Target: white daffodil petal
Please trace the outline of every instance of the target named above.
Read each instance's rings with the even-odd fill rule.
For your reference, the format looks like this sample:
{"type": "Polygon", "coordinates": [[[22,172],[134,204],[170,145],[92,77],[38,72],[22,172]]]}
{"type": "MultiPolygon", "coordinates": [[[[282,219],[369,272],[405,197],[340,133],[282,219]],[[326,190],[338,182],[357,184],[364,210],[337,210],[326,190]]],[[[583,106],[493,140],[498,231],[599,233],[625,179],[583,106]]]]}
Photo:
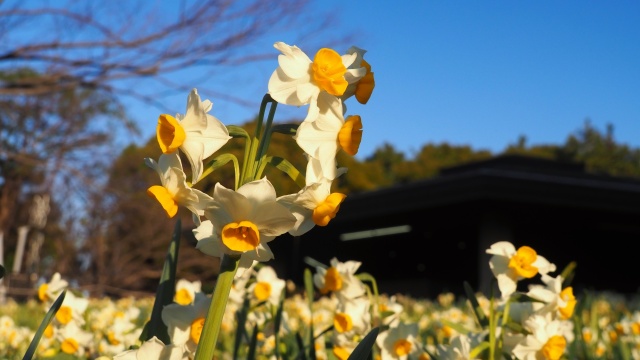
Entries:
{"type": "Polygon", "coordinates": [[[248,183],[241,186],[236,192],[244,196],[248,199],[254,204],[259,204],[265,202],[270,202],[276,200],[276,193],[275,189],[266,177],[259,180],[252,181],[248,183]]]}
{"type": "Polygon", "coordinates": [[[277,236],[289,231],[295,223],[296,219],[285,206],[274,201],[272,202],[258,204],[255,208],[253,215],[253,221],[260,230],[261,235],[263,234],[267,236],[277,236]]]}

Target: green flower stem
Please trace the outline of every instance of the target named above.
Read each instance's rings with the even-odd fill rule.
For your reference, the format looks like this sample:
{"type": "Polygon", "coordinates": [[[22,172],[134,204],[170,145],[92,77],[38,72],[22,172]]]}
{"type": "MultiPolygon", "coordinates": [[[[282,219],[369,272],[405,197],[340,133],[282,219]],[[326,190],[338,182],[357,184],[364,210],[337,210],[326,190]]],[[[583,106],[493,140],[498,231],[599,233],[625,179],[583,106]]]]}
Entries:
{"type": "Polygon", "coordinates": [[[212,299],[197,348],[195,356],[195,360],[211,360],[213,357],[223,318],[230,291],[233,284],[234,277],[238,269],[240,257],[232,257],[228,255],[224,255],[221,259],[220,269],[212,299]]]}

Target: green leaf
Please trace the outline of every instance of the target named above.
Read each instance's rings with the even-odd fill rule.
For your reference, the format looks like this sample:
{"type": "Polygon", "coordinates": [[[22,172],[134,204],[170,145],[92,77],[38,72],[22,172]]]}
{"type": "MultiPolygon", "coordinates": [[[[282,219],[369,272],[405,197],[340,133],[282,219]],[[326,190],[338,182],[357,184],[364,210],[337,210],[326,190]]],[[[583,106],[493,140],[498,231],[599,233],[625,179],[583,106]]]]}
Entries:
{"type": "Polygon", "coordinates": [[[479,355],[486,350],[489,349],[490,345],[488,341],[483,341],[474,348],[471,351],[469,357],[471,359],[475,359],[479,358],[479,355]]]}
{"type": "Polygon", "coordinates": [[[279,133],[287,135],[295,135],[300,124],[277,124],[272,126],[272,132],[279,133]]]}
{"type": "Polygon", "coordinates": [[[250,301],[248,297],[243,300],[243,305],[236,313],[236,331],[235,338],[233,356],[233,360],[238,359],[240,346],[244,337],[247,336],[246,327],[247,316],[248,316],[250,305],[250,301]]]}
{"type": "Polygon", "coordinates": [[[375,341],[379,332],[379,328],[375,327],[370,331],[356,347],[347,360],[366,360],[368,359],[374,345],[375,345],[375,341]]]}
{"type": "Polygon", "coordinates": [[[63,290],[56,300],[54,302],[51,307],[48,311],[37,330],[22,360],[31,360],[33,357],[38,347],[39,342],[45,330],[50,323],[57,312],[61,306],[64,300],[66,294],[66,290],[63,290]]]}
{"type": "Polygon", "coordinates": [[[249,360],[254,360],[256,357],[257,339],[258,335],[258,331],[257,324],[254,326],[250,342],[249,347],[248,353],[246,359],[249,360]]]}
{"type": "MultiPolygon", "coordinates": [[[[304,271],[304,284],[310,312],[313,313],[314,291],[313,275],[310,269],[306,268],[304,271]]],[[[309,352],[309,358],[316,360],[315,346],[314,331],[313,320],[311,320],[309,327],[309,340],[308,344],[309,352]]],[[[302,352],[304,352],[304,348],[302,352]]]]}
{"type": "Polygon", "coordinates": [[[453,329],[459,333],[463,334],[467,334],[471,332],[461,324],[452,322],[448,320],[444,319],[442,319],[442,323],[447,326],[453,329]]]}
{"type": "MultiPolygon", "coordinates": [[[[295,337],[297,345],[299,349],[299,352],[297,357],[296,360],[307,360],[307,359],[304,342],[302,337],[300,333],[296,331],[295,337]]],[[[310,358],[312,360],[316,360],[315,355],[314,353],[314,357],[310,358]]]]}
{"type": "Polygon", "coordinates": [[[229,131],[229,135],[236,138],[240,137],[245,138],[249,138],[249,135],[244,128],[234,125],[229,125],[228,124],[227,129],[229,131]]]}
{"type": "Polygon", "coordinates": [[[156,295],[150,319],[145,325],[139,338],[142,342],[147,341],[155,336],[166,344],[170,343],[167,327],[162,320],[161,316],[163,307],[172,303],[175,294],[176,272],[181,230],[181,220],[178,219],[175,226],[174,231],[165,260],[159,285],[156,291],[156,295]]]}
{"type": "Polygon", "coordinates": [[[474,292],[469,283],[465,281],[463,284],[467,297],[471,303],[473,311],[480,325],[484,329],[489,325],[489,321],[484,312],[480,306],[476,296],[474,292]]]}
{"type": "Polygon", "coordinates": [[[280,358],[279,353],[279,341],[280,343],[279,334],[282,320],[284,305],[285,296],[285,292],[283,289],[281,296],[274,320],[274,330],[275,344],[275,348],[276,360],[280,358]]]}
{"type": "Polygon", "coordinates": [[[267,157],[265,162],[270,164],[277,168],[286,174],[301,188],[306,187],[305,177],[299,172],[297,168],[287,160],[283,158],[274,156],[272,157],[267,157]]]}
{"type": "Polygon", "coordinates": [[[574,261],[572,261],[565,267],[561,273],[562,279],[563,279],[562,288],[564,288],[568,287],[571,283],[575,274],[575,270],[578,264],[574,261]]]}
{"type": "Polygon", "coordinates": [[[230,153],[226,153],[218,156],[213,159],[208,163],[199,179],[201,180],[208,176],[216,170],[225,165],[232,160],[234,166],[236,183],[236,189],[238,185],[237,183],[239,179],[239,164],[236,156],[230,153]]]}

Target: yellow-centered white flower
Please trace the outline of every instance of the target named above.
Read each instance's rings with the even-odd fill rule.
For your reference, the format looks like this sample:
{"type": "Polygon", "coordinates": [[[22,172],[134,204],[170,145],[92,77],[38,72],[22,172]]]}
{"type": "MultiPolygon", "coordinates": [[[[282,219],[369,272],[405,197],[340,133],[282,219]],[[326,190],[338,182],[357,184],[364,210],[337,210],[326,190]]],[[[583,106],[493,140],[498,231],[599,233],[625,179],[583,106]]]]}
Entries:
{"type": "MultiPolygon", "coordinates": [[[[321,172],[319,161],[313,158],[309,158],[306,174],[306,186],[297,193],[282,196],[277,199],[278,202],[286,206],[296,218],[296,223],[289,233],[293,236],[300,236],[312,229],[316,225],[321,226],[325,226],[336,216],[341,204],[347,196],[337,192],[331,193],[332,180],[327,179],[321,172]]],[[[336,177],[346,173],[346,168],[341,168],[336,170],[336,177]]]]}
{"type": "Polygon", "coordinates": [[[248,290],[252,297],[259,302],[265,301],[274,306],[278,306],[283,291],[286,285],[286,282],[278,277],[277,274],[273,268],[269,266],[264,266],[257,271],[255,281],[251,284],[249,286],[248,290]]]}
{"type": "Polygon", "coordinates": [[[204,211],[204,216],[212,222],[211,236],[202,236],[197,248],[209,255],[218,256],[222,253],[240,257],[239,268],[249,268],[256,261],[264,262],[273,258],[273,254],[267,243],[294,227],[296,219],[285,206],[276,202],[276,191],[266,177],[243,185],[236,191],[228,189],[219,183],[215,184],[213,200],[204,211]],[[204,252],[208,249],[212,252],[204,252]]]}
{"type": "Polygon", "coordinates": [[[176,282],[176,286],[174,298],[174,302],[181,305],[188,305],[192,303],[195,299],[196,293],[201,292],[201,281],[197,280],[193,281],[194,282],[184,279],[180,279],[176,282]]]}
{"type": "Polygon", "coordinates": [[[374,74],[371,70],[370,64],[364,60],[364,55],[366,50],[353,46],[347,50],[348,54],[355,54],[358,56],[349,68],[360,68],[364,67],[366,70],[366,74],[356,82],[349,84],[341,98],[344,102],[348,98],[355,95],[357,101],[362,104],[366,104],[369,100],[375,86],[374,74]]]}
{"type": "Polygon", "coordinates": [[[211,298],[202,292],[196,294],[193,304],[187,305],[171,304],[167,305],[163,308],[161,316],[164,323],[167,327],[168,332],[171,339],[171,344],[178,345],[184,345],[191,354],[194,354],[200,339],[207,313],[211,303],[211,298]]]}
{"type": "Polygon", "coordinates": [[[358,57],[357,53],[341,55],[332,49],[322,48],[315,54],[313,62],[299,47],[287,45],[283,42],[275,42],[274,47],[283,53],[277,57],[279,66],[273,73],[269,81],[268,88],[269,93],[273,99],[280,103],[296,106],[310,104],[308,118],[314,119],[318,111],[318,98],[320,94],[326,94],[333,97],[341,97],[345,92],[349,84],[355,83],[367,73],[366,68],[362,67],[353,68],[352,66],[358,57]]]}
{"type": "Polygon", "coordinates": [[[544,315],[533,315],[524,323],[524,327],[529,333],[524,339],[513,348],[512,352],[516,358],[524,360],[559,360],[565,352],[568,342],[573,341],[571,323],[565,322],[558,320],[552,320],[550,314],[544,315]]]}
{"type": "Polygon", "coordinates": [[[84,331],[76,322],[72,322],[58,330],[56,335],[60,344],[60,348],[61,352],[78,357],[82,357],[86,351],[85,349],[92,347],[93,337],[91,333],[84,331]]]}
{"type": "Polygon", "coordinates": [[[507,298],[516,291],[518,281],[525,278],[532,278],[538,273],[542,275],[555,271],[556,267],[545,258],[537,254],[535,250],[527,246],[523,246],[516,250],[512,243],[505,241],[501,241],[492,245],[486,252],[493,255],[490,260],[490,267],[496,279],[503,298],[507,298]]]}
{"type": "Polygon", "coordinates": [[[168,155],[162,154],[157,162],[150,158],[145,158],[145,162],[147,166],[153,169],[158,173],[162,185],[155,185],[148,188],[147,193],[150,197],[155,198],[161,205],[170,218],[174,217],[178,210],[179,206],[183,206],[188,209],[195,215],[193,219],[199,219],[199,216],[204,214],[203,209],[208,202],[212,200],[210,196],[198,190],[188,186],[186,180],[186,176],[183,170],[180,158],[177,151],[168,155]]]}
{"type": "Polygon", "coordinates": [[[41,284],[38,289],[38,298],[49,307],[68,286],[68,282],[62,278],[60,272],[55,272],[49,282],[41,284]]]}
{"type": "Polygon", "coordinates": [[[345,119],[342,113],[342,103],[339,99],[335,98],[328,102],[327,106],[322,106],[316,118],[310,121],[305,121],[300,124],[294,137],[297,143],[303,151],[311,157],[319,160],[324,176],[332,181],[336,176],[336,170],[335,159],[337,152],[341,149],[351,156],[357,154],[362,137],[362,122],[360,116],[350,116],[345,119]]]}
{"type": "Polygon", "coordinates": [[[316,266],[316,273],[313,277],[314,283],[322,294],[326,294],[332,292],[337,295],[339,299],[344,300],[354,299],[362,295],[367,291],[364,285],[355,275],[362,262],[352,261],[340,262],[335,257],[330,260],[331,267],[327,268],[316,266]]]}
{"type": "Polygon", "coordinates": [[[562,288],[563,279],[561,275],[554,277],[548,275],[544,275],[540,278],[547,286],[534,285],[530,285],[527,295],[532,298],[543,302],[547,304],[538,311],[542,313],[551,312],[554,316],[558,316],[564,320],[569,319],[573,314],[577,301],[573,293],[573,288],[569,286],[569,287],[562,288]]]}
{"type": "Polygon", "coordinates": [[[80,325],[84,325],[84,314],[90,301],[86,298],[77,296],[71,292],[67,292],[61,305],[55,315],[55,319],[57,323],[66,326],[72,323],[80,325]]]}
{"type": "Polygon", "coordinates": [[[365,334],[371,329],[371,324],[370,301],[368,297],[361,297],[339,302],[336,308],[333,320],[334,328],[337,332],[349,337],[365,334]]]}
{"type": "Polygon", "coordinates": [[[380,349],[380,360],[401,359],[407,359],[411,354],[411,358],[418,358],[422,351],[418,339],[418,323],[408,323],[400,322],[393,326],[392,326],[386,331],[381,332],[376,339],[376,343],[380,349]]]}
{"type": "Polygon", "coordinates": [[[211,101],[207,100],[201,101],[196,89],[193,89],[188,96],[186,114],[178,114],[174,117],[167,114],[160,114],[156,134],[159,145],[164,154],[170,154],[179,149],[185,154],[191,165],[192,176],[191,183],[196,184],[203,172],[203,160],[207,158],[222,147],[231,137],[226,127],[216,118],[208,113],[212,107],[211,101]]]}

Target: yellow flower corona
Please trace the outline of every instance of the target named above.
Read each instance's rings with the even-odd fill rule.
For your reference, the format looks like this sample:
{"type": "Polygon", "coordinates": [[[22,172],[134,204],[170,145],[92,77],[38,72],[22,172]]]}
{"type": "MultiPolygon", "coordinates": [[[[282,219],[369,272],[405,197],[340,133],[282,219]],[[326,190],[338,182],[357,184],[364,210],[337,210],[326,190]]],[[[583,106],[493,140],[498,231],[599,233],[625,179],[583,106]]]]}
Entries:
{"type": "Polygon", "coordinates": [[[260,236],[259,231],[256,225],[249,221],[242,221],[238,222],[231,222],[223,227],[221,234],[223,244],[233,251],[244,252],[256,249],[260,242],[260,236]]]}
{"type": "Polygon", "coordinates": [[[254,290],[254,294],[259,301],[264,301],[268,299],[270,297],[271,293],[271,286],[269,283],[265,282],[258,282],[255,287],[254,290]]]}
{"type": "Polygon", "coordinates": [[[43,336],[44,334],[45,338],[49,338],[49,339],[53,337],[54,335],[54,329],[52,324],[49,324],[45,329],[43,333],[43,336]]]}
{"type": "Polygon", "coordinates": [[[395,342],[393,346],[394,352],[398,357],[405,356],[409,354],[411,350],[412,346],[411,342],[405,339],[400,339],[395,342]]]}
{"type": "Polygon", "coordinates": [[[61,306],[57,312],[55,316],[56,318],[60,323],[65,325],[69,323],[72,319],[72,309],[68,306],[61,306]]]}
{"type": "Polygon", "coordinates": [[[563,319],[569,319],[572,315],[577,302],[573,293],[572,287],[567,287],[561,291],[560,296],[566,303],[566,306],[559,309],[559,311],[563,319]]]}
{"type": "Polygon", "coordinates": [[[353,326],[353,322],[351,318],[348,314],[339,312],[334,315],[334,319],[333,321],[334,327],[339,333],[343,333],[352,330],[353,326]]]}
{"type": "Polygon", "coordinates": [[[375,86],[374,74],[371,71],[371,67],[369,63],[362,59],[362,66],[365,67],[367,71],[365,76],[361,79],[359,81],[356,86],[355,95],[357,101],[362,104],[366,104],[368,101],[372,93],[375,86]]]}
{"type": "Polygon", "coordinates": [[[120,343],[120,342],[116,337],[114,331],[109,330],[107,334],[107,341],[112,345],[119,345],[120,343]]]}
{"type": "Polygon", "coordinates": [[[164,154],[168,154],[177,150],[184,142],[186,138],[186,134],[183,128],[177,120],[172,116],[165,114],[159,116],[157,128],[157,139],[161,149],[164,154]]]}
{"type": "Polygon", "coordinates": [[[327,271],[324,278],[325,282],[324,286],[321,290],[321,293],[325,294],[331,291],[337,291],[341,289],[343,281],[338,271],[335,267],[330,267],[327,271]]]}
{"type": "Polygon", "coordinates": [[[549,338],[541,350],[546,360],[556,360],[560,359],[564,352],[566,347],[566,339],[560,335],[556,335],[549,338]]]}
{"type": "Polygon", "coordinates": [[[61,344],[61,349],[64,353],[69,354],[73,354],[77,352],[80,346],[76,340],[72,338],[69,338],[64,340],[61,344]]]}
{"type": "Polygon", "coordinates": [[[50,299],[49,298],[47,294],[48,286],[48,284],[47,283],[43,283],[38,289],[38,298],[43,302],[50,299]]]}
{"type": "Polygon", "coordinates": [[[196,344],[198,344],[201,336],[202,331],[204,326],[205,319],[206,318],[202,317],[194,320],[191,325],[190,330],[190,339],[196,344]]]}
{"type": "Polygon", "coordinates": [[[187,289],[181,288],[175,293],[174,300],[177,303],[181,305],[188,305],[192,303],[194,299],[193,298],[190,293],[187,289]]]}
{"type": "Polygon", "coordinates": [[[343,94],[347,88],[348,84],[344,76],[347,70],[342,61],[342,57],[334,50],[326,48],[321,48],[316,54],[312,66],[312,79],[321,89],[334,96],[339,96],[343,94]]]}
{"type": "Polygon", "coordinates": [[[174,197],[164,186],[155,185],[148,188],[147,193],[150,197],[155,198],[161,205],[167,214],[169,218],[173,217],[177,214],[178,208],[178,203],[174,199],[174,197]]]}
{"type": "Polygon", "coordinates": [[[362,138],[362,124],[360,116],[354,115],[355,116],[350,116],[346,119],[344,124],[341,128],[338,134],[338,141],[343,150],[347,153],[352,156],[357,154],[362,138]]]}
{"type": "Polygon", "coordinates": [[[538,272],[538,268],[532,265],[535,261],[537,257],[536,251],[530,247],[526,246],[521,246],[514,255],[510,258],[508,266],[512,269],[520,276],[527,278],[531,278],[535,276],[538,272]]]}
{"type": "Polygon", "coordinates": [[[350,354],[344,347],[336,346],[334,346],[333,349],[333,354],[340,360],[346,360],[349,358],[350,354]]]}
{"type": "Polygon", "coordinates": [[[313,210],[312,218],[315,224],[319,226],[326,226],[336,215],[340,207],[341,202],[346,198],[346,195],[341,193],[331,193],[328,197],[313,210]]]}

